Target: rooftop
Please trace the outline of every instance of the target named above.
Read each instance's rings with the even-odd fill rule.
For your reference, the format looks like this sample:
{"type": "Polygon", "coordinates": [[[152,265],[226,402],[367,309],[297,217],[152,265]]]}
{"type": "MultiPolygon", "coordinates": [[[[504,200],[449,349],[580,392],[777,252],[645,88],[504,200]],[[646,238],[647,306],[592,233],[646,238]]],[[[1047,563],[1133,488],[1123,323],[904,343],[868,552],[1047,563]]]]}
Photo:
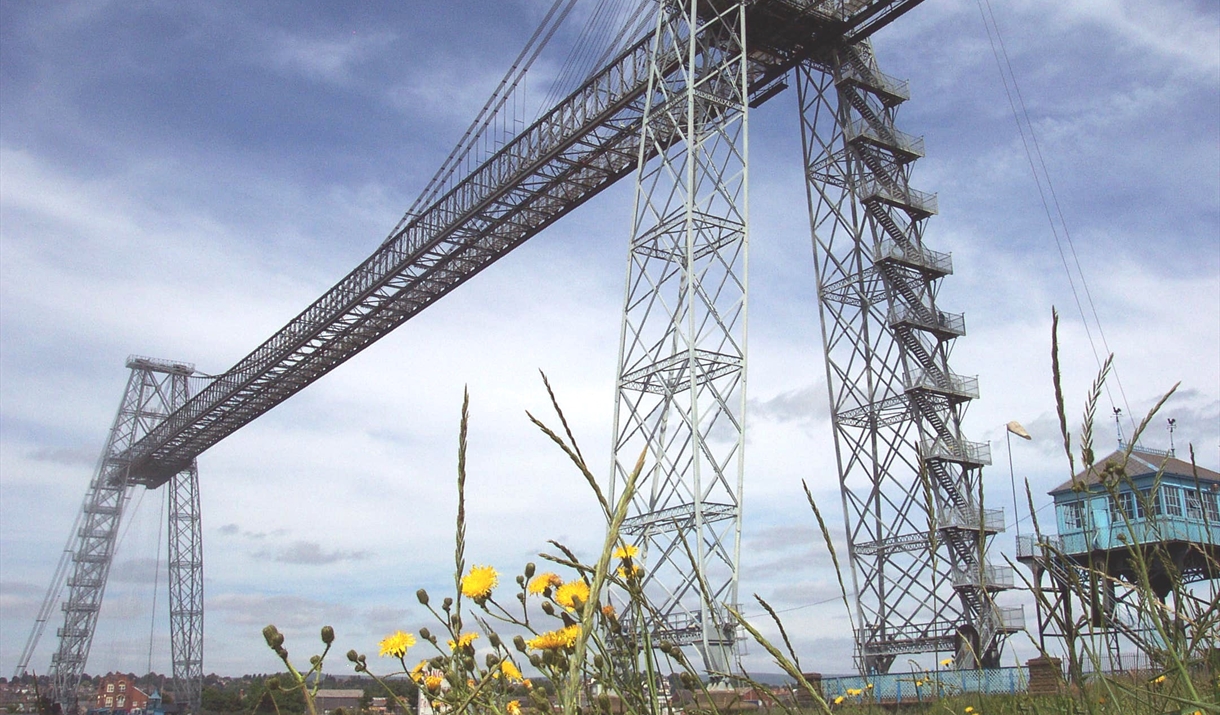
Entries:
{"type": "MultiPolygon", "coordinates": [[[[1162,453],[1152,453],[1135,448],[1131,453],[1125,464],[1125,476],[1130,479],[1154,475],[1161,471],[1164,477],[1172,476],[1191,481],[1196,479],[1201,483],[1213,483],[1220,484],[1220,473],[1206,469],[1174,457],[1166,456],[1162,453]]],[[[1079,472],[1072,479],[1061,484],[1047,493],[1054,495],[1070,491],[1078,484],[1090,489],[1101,483],[1100,476],[1111,463],[1122,464],[1125,452],[1115,451],[1086,470],[1079,472]]]]}

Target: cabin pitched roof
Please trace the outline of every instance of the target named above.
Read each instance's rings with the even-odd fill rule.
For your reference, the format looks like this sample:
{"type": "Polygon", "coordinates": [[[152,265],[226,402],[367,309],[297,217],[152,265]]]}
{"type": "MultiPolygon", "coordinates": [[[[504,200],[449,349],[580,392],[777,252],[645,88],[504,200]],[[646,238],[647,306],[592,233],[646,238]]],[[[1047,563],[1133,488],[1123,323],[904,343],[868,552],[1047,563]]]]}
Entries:
{"type": "MultiPolygon", "coordinates": [[[[1174,457],[1168,457],[1163,454],[1152,453],[1138,449],[1132,450],[1123,470],[1128,479],[1154,475],[1161,471],[1164,476],[1173,476],[1192,481],[1197,478],[1200,483],[1213,483],[1220,484],[1220,473],[1198,466],[1174,457]]],[[[1121,464],[1124,456],[1124,451],[1115,451],[1086,470],[1081,471],[1072,478],[1048,492],[1051,496],[1072,491],[1074,485],[1080,485],[1089,489],[1101,483],[1101,475],[1110,463],[1121,464]]]]}

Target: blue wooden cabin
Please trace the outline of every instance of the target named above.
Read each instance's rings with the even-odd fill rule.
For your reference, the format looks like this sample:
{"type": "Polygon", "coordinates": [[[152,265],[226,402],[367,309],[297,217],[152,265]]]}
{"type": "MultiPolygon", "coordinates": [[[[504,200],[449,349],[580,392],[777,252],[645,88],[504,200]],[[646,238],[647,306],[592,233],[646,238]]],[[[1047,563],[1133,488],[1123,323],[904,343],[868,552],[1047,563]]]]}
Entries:
{"type": "Polygon", "coordinates": [[[1100,562],[1111,575],[1130,581],[1135,579],[1129,564],[1132,543],[1144,546],[1144,553],[1155,555],[1152,587],[1163,600],[1175,575],[1185,582],[1218,577],[1214,561],[1220,558],[1220,473],[1192,465],[1167,453],[1137,448],[1124,460],[1124,452],[1115,452],[1049,492],[1054,501],[1061,554],[1069,559],[1096,567],[1100,562]]]}

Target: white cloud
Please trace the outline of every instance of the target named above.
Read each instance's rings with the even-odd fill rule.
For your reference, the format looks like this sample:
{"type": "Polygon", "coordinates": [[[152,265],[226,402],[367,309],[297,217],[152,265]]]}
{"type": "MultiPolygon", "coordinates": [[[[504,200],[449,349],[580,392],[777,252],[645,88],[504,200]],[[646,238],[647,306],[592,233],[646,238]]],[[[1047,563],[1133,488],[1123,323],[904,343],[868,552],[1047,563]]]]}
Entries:
{"type": "Polygon", "coordinates": [[[350,36],[338,37],[301,36],[282,29],[278,29],[268,33],[265,41],[270,62],[278,68],[287,71],[300,73],[309,78],[340,85],[351,82],[354,67],[370,56],[386,52],[399,38],[389,31],[371,32],[352,31],[350,36]]]}

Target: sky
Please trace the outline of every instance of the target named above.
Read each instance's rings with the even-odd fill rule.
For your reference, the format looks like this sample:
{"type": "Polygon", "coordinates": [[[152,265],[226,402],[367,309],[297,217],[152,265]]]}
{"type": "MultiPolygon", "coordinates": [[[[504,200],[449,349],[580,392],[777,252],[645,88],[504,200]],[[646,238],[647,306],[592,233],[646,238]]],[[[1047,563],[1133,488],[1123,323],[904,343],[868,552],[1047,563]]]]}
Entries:
{"type": "MultiPolygon", "coordinates": [[[[379,246],[459,137],[551,3],[540,0],[421,2],[100,2],[0,3],[0,676],[12,674],[122,397],[130,353],[192,362],[205,374],[224,372],[379,246]]],[[[1057,307],[1068,419],[1078,432],[1085,395],[1106,353],[1116,354],[1097,441],[1114,446],[1113,406],[1140,417],[1176,383],[1180,386],[1146,432],[1146,446],[1168,448],[1170,416],[1179,455],[1191,444],[1202,467],[1220,468],[1220,6],[1207,0],[1019,0],[994,6],[996,21],[1083,277],[1067,273],[1013,116],[978,1],[928,0],[873,38],[882,70],[911,82],[897,125],[927,142],[912,185],[938,194],[940,214],[928,221],[927,245],[953,254],[955,272],[942,285],[941,308],[966,314],[968,333],[953,350],[953,371],[980,377],[981,393],[964,422],[970,440],[991,442],[996,465],[985,472],[988,506],[1004,505],[1010,529],[996,539],[996,555],[1013,554],[1013,534],[1031,523],[1014,521],[1004,424],[1020,420],[1034,440],[1011,445],[1016,479],[1028,479],[1043,524],[1050,516],[1046,491],[1068,478],[1050,380],[1051,313],[1057,307]]],[[[338,649],[370,653],[387,633],[432,625],[414,591],[452,592],[457,423],[464,389],[470,393],[466,562],[494,565],[507,583],[555,539],[591,559],[603,538],[595,498],[573,466],[526,418],[526,410],[556,425],[538,371],[545,371],[593,469],[608,476],[615,362],[624,286],[631,189],[626,180],[573,213],[318,382],[199,457],[205,562],[205,671],[231,675],[277,669],[259,630],[277,623],[294,654],[315,653],[319,627],[334,625],[338,649]]],[[[765,598],[780,613],[805,670],[850,672],[851,632],[828,555],[800,487],[804,479],[827,516],[841,556],[845,550],[801,168],[795,92],[790,89],[751,114],[750,374],[741,594],[765,598]]],[[[135,493],[118,548],[87,672],[170,670],[160,491],[135,493]]],[[[30,667],[46,672],[59,621],[53,619],[30,667]]],[[[1028,639],[1017,636],[1004,658],[1009,664],[1033,655],[1028,639]]],[[[744,658],[751,671],[776,671],[757,645],[744,658]]]]}

